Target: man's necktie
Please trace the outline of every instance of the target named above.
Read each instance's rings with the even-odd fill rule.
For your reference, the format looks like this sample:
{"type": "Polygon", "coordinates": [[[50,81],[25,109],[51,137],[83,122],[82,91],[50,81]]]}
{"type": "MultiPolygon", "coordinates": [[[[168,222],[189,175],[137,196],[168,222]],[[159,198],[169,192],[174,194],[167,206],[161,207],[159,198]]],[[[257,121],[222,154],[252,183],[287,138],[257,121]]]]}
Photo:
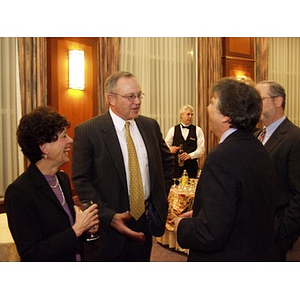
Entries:
{"type": "Polygon", "coordinates": [[[136,149],[129,130],[130,123],[128,120],[125,124],[125,132],[127,144],[128,152],[128,159],[130,179],[130,214],[133,216],[135,220],[138,220],[145,211],[145,205],[143,188],[141,174],[137,154],[136,149]]]}
{"type": "Polygon", "coordinates": [[[263,142],[264,136],[265,138],[266,131],[266,127],[263,127],[263,129],[260,134],[259,133],[258,140],[261,142],[263,142]]]}
{"type": "Polygon", "coordinates": [[[182,128],[190,129],[190,125],[186,126],[182,125],[181,124],[182,128]]]}

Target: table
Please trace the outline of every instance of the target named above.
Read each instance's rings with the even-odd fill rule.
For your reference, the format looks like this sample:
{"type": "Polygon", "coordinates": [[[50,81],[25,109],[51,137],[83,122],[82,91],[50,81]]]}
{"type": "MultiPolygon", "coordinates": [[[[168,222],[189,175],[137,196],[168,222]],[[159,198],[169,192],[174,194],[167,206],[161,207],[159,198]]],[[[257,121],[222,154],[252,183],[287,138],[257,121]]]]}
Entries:
{"type": "Polygon", "coordinates": [[[4,197],[0,197],[0,213],[5,213],[4,201],[4,197]]]}
{"type": "Polygon", "coordinates": [[[16,246],[12,237],[8,226],[7,217],[5,213],[1,213],[0,216],[0,262],[13,262],[20,261],[20,258],[17,251],[16,246]]]}
{"type": "Polygon", "coordinates": [[[174,231],[174,223],[173,219],[178,216],[179,216],[183,213],[188,211],[192,209],[197,181],[196,179],[192,179],[188,185],[183,186],[174,184],[171,188],[168,197],[168,201],[169,205],[166,225],[165,232],[163,236],[157,238],[157,242],[163,245],[168,245],[170,249],[171,247],[178,251],[188,254],[188,249],[181,248],[177,241],[177,237],[174,231]]]}

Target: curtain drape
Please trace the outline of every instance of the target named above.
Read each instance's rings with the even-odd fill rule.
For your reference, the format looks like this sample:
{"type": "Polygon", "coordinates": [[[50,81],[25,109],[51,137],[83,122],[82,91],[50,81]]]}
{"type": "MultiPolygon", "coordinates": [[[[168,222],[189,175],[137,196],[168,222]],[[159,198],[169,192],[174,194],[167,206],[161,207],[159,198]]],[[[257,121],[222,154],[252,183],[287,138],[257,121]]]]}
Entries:
{"type": "Polygon", "coordinates": [[[5,38],[0,38],[0,102],[1,106],[0,121],[1,126],[0,131],[0,138],[1,142],[0,153],[1,176],[0,183],[0,196],[3,196],[7,187],[23,170],[23,162],[22,160],[23,156],[18,147],[16,136],[16,130],[19,118],[21,117],[20,97],[17,56],[17,39],[7,37],[5,38]]]}
{"type": "Polygon", "coordinates": [[[47,105],[47,49],[46,38],[40,37],[19,37],[18,40],[19,55],[20,77],[21,100],[22,104],[22,113],[23,115],[31,111],[37,107],[41,105],[47,105]]]}
{"type": "Polygon", "coordinates": [[[300,37],[279,37],[277,38],[269,38],[269,50],[268,54],[269,56],[268,63],[269,61],[268,72],[268,79],[276,81],[282,85],[285,89],[286,93],[286,106],[285,111],[288,118],[298,126],[300,126],[300,104],[299,106],[300,92],[299,88],[300,82],[300,37]]]}
{"type": "Polygon", "coordinates": [[[198,105],[199,113],[198,122],[204,133],[206,146],[206,151],[202,157],[200,161],[200,167],[208,153],[216,146],[218,142],[218,138],[209,130],[209,121],[207,113],[207,107],[210,101],[210,89],[212,85],[222,77],[222,64],[221,60],[222,52],[222,41],[220,37],[199,37],[198,40],[198,105]]]}
{"type": "Polygon", "coordinates": [[[256,53],[256,82],[263,81],[261,80],[266,80],[268,76],[268,38],[262,37],[257,37],[256,39],[255,37],[256,53]]]}
{"type": "Polygon", "coordinates": [[[181,38],[177,37],[163,38],[148,38],[150,37],[138,38],[129,37],[120,39],[120,69],[131,72],[138,78],[145,96],[141,108],[141,113],[157,120],[160,125],[163,135],[166,136],[168,129],[172,126],[179,123],[179,108],[185,104],[191,104],[194,108],[194,124],[197,124],[198,105],[197,100],[197,87],[196,83],[197,71],[196,38],[181,38]]]}
{"type": "MultiPolygon", "coordinates": [[[[40,37],[18,37],[19,70],[21,98],[22,116],[30,112],[37,107],[43,105],[47,105],[47,42],[46,38],[40,37]]],[[[24,158],[24,167],[27,168],[29,164],[28,158],[24,158]]]]}
{"type": "Polygon", "coordinates": [[[99,113],[103,113],[107,111],[108,107],[105,96],[105,92],[104,87],[106,79],[113,73],[119,70],[119,39],[121,38],[115,37],[116,38],[110,37],[99,37],[99,45],[98,58],[99,66],[98,64],[99,76],[99,100],[100,98],[99,105],[99,113]]]}

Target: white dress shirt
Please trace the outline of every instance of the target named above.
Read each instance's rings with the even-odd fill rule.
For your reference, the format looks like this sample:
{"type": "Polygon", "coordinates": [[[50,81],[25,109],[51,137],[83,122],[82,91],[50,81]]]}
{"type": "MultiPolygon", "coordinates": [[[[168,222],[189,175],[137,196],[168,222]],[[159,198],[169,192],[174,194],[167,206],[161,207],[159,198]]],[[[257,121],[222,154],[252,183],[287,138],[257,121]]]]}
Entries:
{"type": "MultiPolygon", "coordinates": [[[[204,135],[202,129],[198,126],[196,126],[197,146],[196,150],[190,153],[188,153],[191,157],[191,159],[195,159],[201,157],[205,150],[204,145],[204,135]]],[[[173,142],[174,135],[175,131],[175,126],[174,126],[170,128],[165,139],[166,144],[170,147],[172,146],[173,142]]],[[[181,124],[180,128],[181,128],[181,132],[184,139],[185,141],[187,138],[189,133],[189,129],[188,128],[184,128],[181,126],[186,126],[182,124],[181,124]]]]}
{"type": "MultiPolygon", "coordinates": [[[[134,119],[129,120],[130,124],[130,131],[137,153],[141,174],[142,180],[145,199],[148,199],[150,195],[150,181],[148,160],[147,151],[144,142],[134,119]]],[[[129,182],[130,178],[129,174],[128,159],[128,154],[126,138],[125,133],[125,121],[114,113],[109,108],[109,112],[112,118],[116,131],[119,141],[123,155],[127,181],[128,193],[130,193],[129,182]]]]}

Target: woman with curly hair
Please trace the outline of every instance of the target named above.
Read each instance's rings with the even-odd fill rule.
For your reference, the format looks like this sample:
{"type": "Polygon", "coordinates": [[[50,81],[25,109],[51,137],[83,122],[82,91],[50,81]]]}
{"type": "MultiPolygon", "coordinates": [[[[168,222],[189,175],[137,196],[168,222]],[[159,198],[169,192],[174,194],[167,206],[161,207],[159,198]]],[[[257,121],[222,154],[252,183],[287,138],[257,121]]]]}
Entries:
{"type": "Polygon", "coordinates": [[[12,183],[8,187],[5,194],[5,204],[9,227],[15,242],[22,261],[79,261],[83,260],[82,234],[87,231],[93,233],[98,230],[98,211],[96,203],[84,211],[73,204],[69,177],[58,169],[70,160],[68,154],[74,140],[66,134],[70,124],[64,117],[48,107],[39,107],[21,118],[17,132],[18,142],[24,155],[29,159],[31,163],[27,170],[12,183]]]}

